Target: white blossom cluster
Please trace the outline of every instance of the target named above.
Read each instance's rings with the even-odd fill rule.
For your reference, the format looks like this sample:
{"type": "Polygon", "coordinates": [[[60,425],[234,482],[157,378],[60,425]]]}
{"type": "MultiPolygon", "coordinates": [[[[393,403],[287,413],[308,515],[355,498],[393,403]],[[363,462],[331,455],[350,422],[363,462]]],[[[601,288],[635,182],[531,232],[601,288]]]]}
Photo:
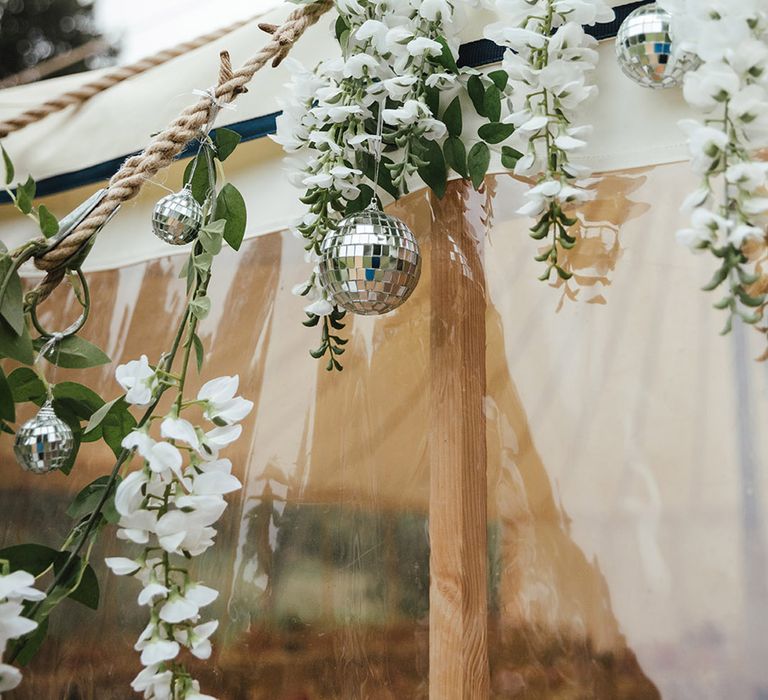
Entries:
{"type": "Polygon", "coordinates": [[[585,147],[593,127],[578,124],[579,108],[597,93],[597,88],[589,83],[589,74],[597,65],[596,40],[585,33],[583,26],[614,19],[613,10],[602,0],[489,0],[487,4],[501,15],[502,20],[486,27],[484,36],[509,49],[504,54],[503,67],[509,77],[505,92],[508,99],[509,114],[503,121],[515,125],[515,131],[506,143],[521,154],[513,170],[517,175],[537,178],[536,184],[526,194],[527,203],[518,211],[523,215],[540,219],[533,231],[536,238],[544,238],[551,229],[556,237],[543,259],[548,262],[547,279],[552,268],[557,269],[557,240],[568,248],[569,237],[558,235],[570,222],[562,211],[564,207],[581,203],[591,198],[592,193],[576,185],[576,180],[590,174],[587,168],[570,162],[571,155],[585,147]]]}
{"type": "MultiPolygon", "coordinates": [[[[336,3],[339,14],[336,30],[343,56],[323,61],[311,72],[294,62],[287,97],[280,103],[284,113],[278,118],[276,139],[290,155],[288,159],[292,183],[307,191],[302,200],[310,209],[294,230],[307,241],[309,263],[316,263],[322,239],[338,222],[350,201],[357,199],[366,177],[373,185],[375,156],[387,144],[398,152],[380,168],[399,192],[407,191],[407,181],[422,164],[418,145],[423,140],[442,139],[447,131],[428,105],[427,90],[444,90],[456,84],[456,76],[444,69],[436,58],[448,50],[455,61],[459,43],[452,34],[453,4],[447,0],[341,0],[336,3]],[[383,122],[383,145],[377,135],[379,111],[383,122]]],[[[318,283],[316,267],[309,280],[294,290],[309,299],[308,313],[325,317],[334,310],[318,283]]]]}
{"type": "Polygon", "coordinates": [[[699,120],[685,120],[679,124],[687,134],[693,171],[702,178],[702,185],[686,199],[682,209],[691,214],[691,226],[678,232],[678,241],[695,250],[709,249],[723,262],[708,288],[715,288],[726,281],[730,289],[717,307],[729,309],[749,322],[757,322],[761,315],[753,310],[762,300],[750,296],[745,289],[757,279],[746,269],[747,259],[741,251],[746,242],[764,240],[768,223],[768,163],[757,160],[757,151],[768,147],[768,7],[763,0],[707,0],[662,0],[661,4],[673,16],[673,37],[680,49],[696,54],[701,62],[699,67],[684,77],[684,97],[689,104],[703,115],[699,120]]]}
{"type": "MultiPolygon", "coordinates": [[[[23,601],[38,601],[45,598],[45,594],[34,588],[35,577],[25,571],[19,570],[8,574],[0,574],[0,659],[4,654],[8,641],[24,636],[37,628],[38,623],[23,616],[23,601]]],[[[22,675],[18,669],[8,664],[0,663],[0,693],[14,689],[21,683],[22,675]]]]}
{"type": "MultiPolygon", "coordinates": [[[[210,696],[201,694],[198,683],[175,660],[185,646],[196,658],[207,659],[211,653],[210,637],[219,625],[217,620],[201,621],[201,610],[217,598],[219,592],[192,579],[188,562],[214,545],[215,525],[226,508],[225,494],[238,490],[242,485],[231,472],[231,462],[219,456],[220,450],[235,441],[243,430],[239,423],[252,409],[253,403],[236,395],[239,379],[234,376],[213,379],[202,386],[195,400],[176,403],[170,413],[160,420],[160,440],[154,439],[147,428],[136,429],[123,440],[123,447],[137,450],[144,464],[121,481],[115,494],[115,507],[120,515],[118,537],[145,546],[137,558],[113,557],[105,561],[115,574],[135,576],[144,585],[137,602],[149,608],[150,620],[135,645],[144,668],[132,682],[133,689],[148,699],[210,700],[210,696]],[[205,431],[179,415],[180,411],[196,406],[215,427],[205,431]]],[[[126,400],[137,405],[149,404],[159,380],[144,356],[117,368],[116,377],[126,391],[126,400]]]]}

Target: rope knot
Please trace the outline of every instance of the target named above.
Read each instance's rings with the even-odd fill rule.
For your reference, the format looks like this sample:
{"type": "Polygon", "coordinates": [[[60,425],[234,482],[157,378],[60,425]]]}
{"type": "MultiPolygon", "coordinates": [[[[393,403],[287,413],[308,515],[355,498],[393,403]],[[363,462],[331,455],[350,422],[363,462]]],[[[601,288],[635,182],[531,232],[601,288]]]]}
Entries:
{"type": "Polygon", "coordinates": [[[272,67],[277,67],[282,62],[289,52],[293,45],[301,35],[305,28],[296,22],[290,21],[279,27],[277,25],[266,23],[261,23],[258,25],[261,30],[273,36],[273,42],[280,46],[272,62],[272,67]]]}
{"type": "Polygon", "coordinates": [[[30,301],[37,303],[44,301],[62,280],[67,269],[78,269],[94,238],[122,204],[136,195],[146,180],[171,163],[187,144],[199,136],[201,130],[211,124],[220,108],[245,91],[245,84],[272,58],[272,66],[278,66],[302,34],[333,6],[332,0],[318,0],[312,4],[302,5],[293,11],[283,26],[260,25],[263,30],[273,35],[273,39],[234,73],[232,69],[229,54],[222,51],[218,84],[213,94],[206,92],[203,99],[183,111],[167,128],[156,135],[142,153],[128,158],[110,180],[109,185],[95,206],[91,206],[87,214],[45,249],[34,254],[35,266],[49,274],[30,294],[30,301]]]}

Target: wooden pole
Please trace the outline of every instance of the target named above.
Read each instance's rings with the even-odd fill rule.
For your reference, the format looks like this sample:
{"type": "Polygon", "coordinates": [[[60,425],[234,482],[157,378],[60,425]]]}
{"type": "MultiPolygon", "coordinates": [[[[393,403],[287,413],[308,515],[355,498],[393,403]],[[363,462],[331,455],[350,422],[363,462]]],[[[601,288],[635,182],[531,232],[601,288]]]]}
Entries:
{"type": "Polygon", "coordinates": [[[484,231],[476,231],[466,212],[479,212],[485,199],[466,182],[453,181],[443,201],[432,197],[434,220],[430,257],[431,264],[430,389],[432,417],[430,429],[430,457],[431,483],[429,521],[430,548],[430,700],[487,700],[489,696],[489,673],[487,643],[487,536],[486,429],[484,413],[485,383],[485,298],[482,246],[484,231]]]}

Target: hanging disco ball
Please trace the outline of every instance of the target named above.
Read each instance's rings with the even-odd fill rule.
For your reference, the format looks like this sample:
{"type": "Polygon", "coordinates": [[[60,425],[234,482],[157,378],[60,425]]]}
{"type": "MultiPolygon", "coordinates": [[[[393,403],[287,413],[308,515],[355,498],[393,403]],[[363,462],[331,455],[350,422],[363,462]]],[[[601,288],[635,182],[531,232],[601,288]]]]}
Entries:
{"type": "Polygon", "coordinates": [[[374,209],[367,209],[344,218],[336,229],[326,236],[321,247],[321,260],[319,265],[320,281],[333,303],[349,312],[361,315],[385,314],[397,308],[409,298],[419,281],[421,260],[418,243],[409,228],[401,220],[374,209]]]}
{"type": "Polygon", "coordinates": [[[202,208],[192,194],[190,184],[179,192],[165,196],[154,207],[152,218],[152,228],[156,236],[166,242],[173,245],[183,245],[194,240],[198,234],[203,222],[203,213],[202,208]]]}
{"type": "Polygon", "coordinates": [[[24,423],[17,431],[14,443],[14,450],[17,461],[27,471],[37,474],[42,474],[63,467],[71,457],[74,446],[74,440],[71,428],[63,421],[57,417],[50,402],[46,402],[35,417],[24,423]]]}
{"type": "Polygon", "coordinates": [[[656,88],[669,88],[681,85],[685,73],[697,67],[698,59],[695,55],[677,50],[671,36],[671,15],[655,3],[650,3],[635,10],[627,16],[618,31],[616,38],[616,50],[618,62],[624,74],[643,87],[656,88]]]}

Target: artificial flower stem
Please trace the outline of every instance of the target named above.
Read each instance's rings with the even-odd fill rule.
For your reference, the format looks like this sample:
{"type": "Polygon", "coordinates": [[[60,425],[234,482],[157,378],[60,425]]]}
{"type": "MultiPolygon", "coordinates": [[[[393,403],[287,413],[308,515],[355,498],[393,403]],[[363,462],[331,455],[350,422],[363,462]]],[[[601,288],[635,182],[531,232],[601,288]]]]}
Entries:
{"type": "MultiPolygon", "coordinates": [[[[30,609],[28,615],[29,619],[35,619],[43,604],[70,574],[72,566],[99,521],[103,507],[112,493],[120,469],[132,454],[132,450],[123,448],[114,465],[102,495],[94,509],[89,516],[79,540],[62,567],[56,575],[46,591],[46,599],[35,603],[30,609]]],[[[171,349],[164,359],[166,373],[170,371],[184,335],[184,331],[188,324],[192,325],[196,319],[191,315],[190,308],[188,303],[174,338],[171,349]]],[[[137,428],[143,427],[151,418],[164,393],[168,389],[168,385],[161,385],[156,396],[137,424],[137,428]]],[[[10,664],[14,661],[24,648],[29,637],[22,637],[14,647],[9,658],[10,664]]],[[[54,606],[46,610],[42,620],[49,615],[54,606]]],[[[190,297],[190,301],[195,298],[197,291],[197,285],[190,297]]],[[[71,532],[65,543],[69,543],[71,539],[71,532]]],[[[66,551],[63,546],[61,551],[66,551]]]]}

